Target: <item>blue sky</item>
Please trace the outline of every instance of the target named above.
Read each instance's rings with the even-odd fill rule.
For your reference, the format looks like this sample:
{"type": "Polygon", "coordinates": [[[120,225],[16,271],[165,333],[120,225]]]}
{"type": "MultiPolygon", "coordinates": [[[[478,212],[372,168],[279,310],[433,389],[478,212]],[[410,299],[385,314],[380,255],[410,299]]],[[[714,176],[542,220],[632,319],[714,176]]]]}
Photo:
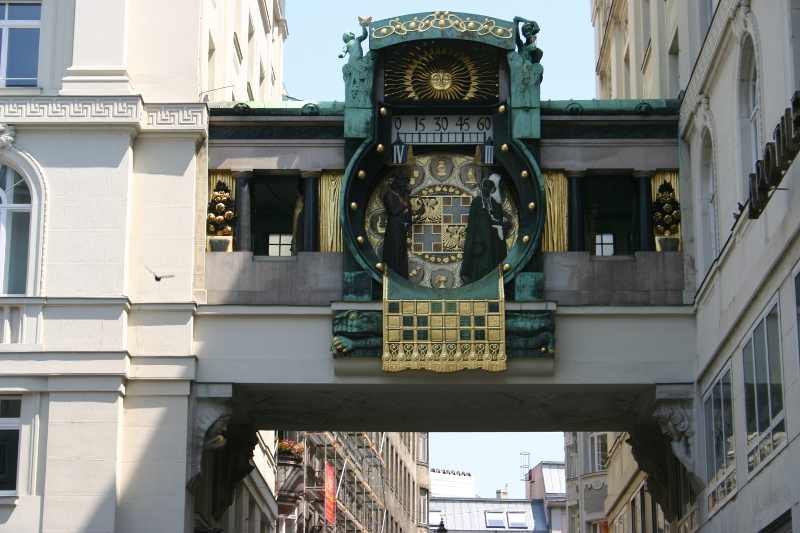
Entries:
{"type": "MultiPolygon", "coordinates": [[[[357,16],[372,16],[376,20],[409,13],[428,12],[435,9],[474,13],[509,20],[518,15],[538,22],[541,28],[537,43],[543,51],[544,80],[542,87],[542,99],[589,99],[595,96],[594,57],[594,41],[590,18],[590,0],[505,0],[491,3],[475,0],[440,0],[434,4],[420,0],[387,1],[383,0],[290,0],[286,3],[289,34],[285,47],[285,86],[292,97],[309,100],[344,100],[344,87],[341,76],[342,60],[337,58],[342,46],[341,35],[346,31],[359,32],[357,16]]],[[[520,452],[529,451],[531,466],[542,460],[564,460],[563,437],[561,433],[432,433],[430,443],[430,466],[471,472],[476,478],[476,486],[480,496],[493,497],[496,490],[508,484],[510,497],[524,497],[524,487],[520,479],[520,452]]],[[[532,413],[520,413],[522,417],[536,415],[532,413]]]]}
{"type": "Polygon", "coordinates": [[[544,460],[564,460],[563,433],[430,433],[430,467],[435,468],[443,468],[470,472],[475,479],[478,495],[482,497],[495,497],[495,491],[508,484],[510,498],[524,498],[524,485],[521,480],[520,461],[520,452],[530,452],[530,466],[544,460]]]}
{"type": "Polygon", "coordinates": [[[518,15],[538,22],[541,28],[537,43],[543,51],[544,81],[542,85],[542,99],[594,98],[595,93],[594,60],[594,39],[591,25],[590,0],[506,0],[495,2],[472,0],[439,0],[435,3],[419,0],[388,1],[382,0],[287,0],[287,13],[289,35],[285,47],[285,85],[290,95],[297,98],[311,100],[344,100],[344,87],[341,76],[342,60],[337,58],[343,45],[341,35],[346,31],[359,32],[357,16],[372,16],[376,20],[409,13],[428,12],[434,9],[474,13],[509,20],[518,15]]]}

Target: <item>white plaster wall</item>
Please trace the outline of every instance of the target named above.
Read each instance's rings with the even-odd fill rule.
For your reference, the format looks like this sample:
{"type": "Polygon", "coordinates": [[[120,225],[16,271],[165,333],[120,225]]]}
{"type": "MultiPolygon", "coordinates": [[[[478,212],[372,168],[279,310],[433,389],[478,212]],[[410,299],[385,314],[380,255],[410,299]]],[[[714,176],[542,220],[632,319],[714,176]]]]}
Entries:
{"type": "Polygon", "coordinates": [[[135,533],[145,531],[179,532],[184,530],[186,495],[188,399],[188,384],[166,386],[153,382],[138,382],[128,386],[121,421],[121,436],[120,457],[118,461],[118,499],[116,515],[118,533],[135,533]]]}
{"type": "Polygon", "coordinates": [[[120,457],[120,422],[122,402],[118,392],[104,392],[90,393],[81,391],[50,393],[45,486],[42,531],[47,533],[84,531],[103,532],[114,532],[116,527],[117,495],[117,473],[120,457]]]}
{"type": "Polygon", "coordinates": [[[51,296],[121,296],[125,290],[125,265],[128,204],[132,159],[130,132],[123,129],[104,128],[63,130],[26,128],[21,125],[17,143],[37,160],[46,178],[48,187],[48,203],[46,217],[45,294],[51,296]]]}
{"type": "Polygon", "coordinates": [[[133,171],[130,210],[131,214],[129,240],[130,252],[128,268],[129,276],[127,295],[135,302],[192,302],[194,265],[196,161],[195,140],[191,137],[166,138],[159,135],[141,135],[135,140],[133,156],[133,171]],[[153,273],[164,277],[158,282],[153,273]]]}
{"type": "Polygon", "coordinates": [[[158,0],[129,0],[127,4],[128,58],[128,71],[136,93],[141,94],[146,102],[188,102],[199,101],[202,82],[200,69],[202,52],[201,17],[201,3],[196,0],[172,0],[165,2],[158,0]]]}

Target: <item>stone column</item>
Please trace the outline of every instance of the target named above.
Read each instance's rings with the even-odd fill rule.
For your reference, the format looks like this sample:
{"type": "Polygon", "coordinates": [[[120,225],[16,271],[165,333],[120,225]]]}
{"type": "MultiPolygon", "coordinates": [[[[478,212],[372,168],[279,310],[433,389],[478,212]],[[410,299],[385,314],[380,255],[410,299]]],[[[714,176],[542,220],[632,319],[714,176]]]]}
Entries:
{"type": "Polygon", "coordinates": [[[650,251],[654,249],[652,218],[651,185],[653,173],[652,171],[634,173],[634,177],[637,179],[639,195],[638,210],[639,240],[638,247],[638,251],[650,251]]]}
{"type": "Polygon", "coordinates": [[[252,228],[251,201],[251,188],[252,172],[234,172],[236,186],[235,199],[236,224],[234,238],[234,251],[252,251],[252,228]]]}
{"type": "Polygon", "coordinates": [[[318,194],[320,173],[304,173],[300,176],[304,183],[304,209],[303,213],[304,243],[304,251],[308,252],[319,251],[319,233],[318,229],[319,211],[319,192],[318,194]]]}
{"type": "Polygon", "coordinates": [[[61,93],[77,95],[134,94],[127,71],[127,12],[126,5],[128,0],[75,0],[75,7],[72,63],[66,71],[66,75],[63,79],[61,93]]]}
{"type": "Polygon", "coordinates": [[[582,180],[585,176],[585,172],[579,171],[566,171],[569,183],[569,207],[568,211],[569,235],[569,251],[586,251],[584,232],[584,223],[582,199],[582,180]]]}

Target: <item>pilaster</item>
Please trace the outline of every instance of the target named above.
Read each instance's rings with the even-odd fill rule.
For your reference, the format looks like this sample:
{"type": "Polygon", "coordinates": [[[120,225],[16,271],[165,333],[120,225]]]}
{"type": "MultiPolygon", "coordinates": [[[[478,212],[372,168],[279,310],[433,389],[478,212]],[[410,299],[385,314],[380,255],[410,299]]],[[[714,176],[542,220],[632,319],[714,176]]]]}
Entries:
{"type": "Polygon", "coordinates": [[[127,70],[127,0],[75,0],[75,11],[72,64],[67,68],[60,93],[64,95],[118,95],[135,94],[127,70]]]}

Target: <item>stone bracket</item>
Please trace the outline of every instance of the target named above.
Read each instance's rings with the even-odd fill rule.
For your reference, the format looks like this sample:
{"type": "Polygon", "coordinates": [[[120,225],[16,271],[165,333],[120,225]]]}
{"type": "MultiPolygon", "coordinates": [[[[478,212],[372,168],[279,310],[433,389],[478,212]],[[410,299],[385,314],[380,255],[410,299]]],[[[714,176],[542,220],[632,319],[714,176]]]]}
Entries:
{"type": "Polygon", "coordinates": [[[693,395],[693,385],[657,385],[656,390],[655,406],[653,415],[663,434],[671,438],[671,448],[675,456],[689,473],[697,480],[701,479],[697,474],[695,470],[693,451],[694,436],[693,395]]]}

